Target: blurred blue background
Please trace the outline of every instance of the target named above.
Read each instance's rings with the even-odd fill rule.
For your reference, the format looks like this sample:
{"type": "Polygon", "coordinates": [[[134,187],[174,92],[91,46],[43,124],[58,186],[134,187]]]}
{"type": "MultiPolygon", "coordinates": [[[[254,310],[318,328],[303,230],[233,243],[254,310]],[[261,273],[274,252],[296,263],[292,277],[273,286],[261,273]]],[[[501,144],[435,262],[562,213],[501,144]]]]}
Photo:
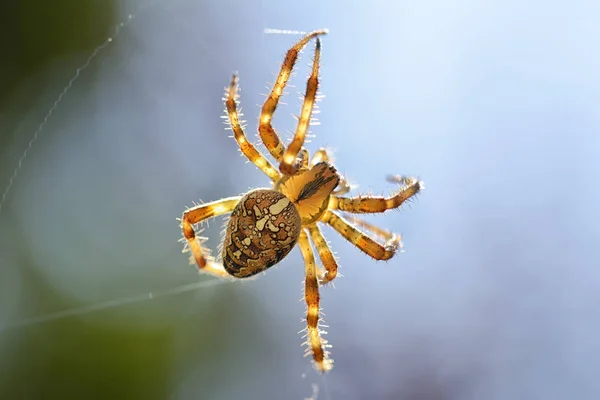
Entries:
{"type": "MultiPolygon", "coordinates": [[[[600,399],[600,311],[599,224],[600,134],[600,3],[593,1],[389,1],[361,2],[197,1],[65,0],[49,2],[32,0],[0,4],[0,187],[3,191],[34,133],[76,71],[105,42],[47,119],[3,204],[0,223],[0,399],[98,398],[139,399],[304,399],[317,383],[320,399],[600,399]],[[314,373],[301,348],[303,263],[297,250],[257,281],[214,285],[187,263],[176,218],[195,201],[210,201],[269,184],[265,176],[243,159],[222,123],[222,95],[233,71],[239,72],[248,135],[255,135],[258,112],[284,54],[297,36],[264,34],[264,28],[299,30],[331,29],[323,40],[320,126],[312,128],[311,152],[322,146],[334,148],[337,167],[363,192],[386,193],[395,188],[383,179],[390,173],[416,175],[426,182],[426,191],[401,211],[373,217],[369,220],[404,235],[405,252],[387,263],[375,263],[326,227],[325,232],[340,260],[342,277],[321,293],[335,367],[324,379],[314,373]],[[65,318],[53,318],[54,313],[81,307],[98,307],[113,306],[65,318]],[[152,295],[197,282],[198,289],[152,299],[152,295]]],[[[283,137],[292,137],[313,43],[299,63],[299,72],[273,122],[283,137]]],[[[210,248],[217,249],[221,220],[206,229],[210,248]]]]}

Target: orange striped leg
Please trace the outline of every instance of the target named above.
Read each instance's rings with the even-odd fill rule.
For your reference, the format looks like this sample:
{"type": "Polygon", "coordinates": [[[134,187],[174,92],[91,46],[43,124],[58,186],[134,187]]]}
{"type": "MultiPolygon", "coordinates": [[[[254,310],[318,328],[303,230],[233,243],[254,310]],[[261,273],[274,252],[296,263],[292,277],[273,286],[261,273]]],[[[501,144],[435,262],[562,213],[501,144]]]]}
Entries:
{"type": "Polygon", "coordinates": [[[362,251],[373,258],[379,260],[387,260],[393,257],[400,247],[400,236],[394,235],[382,245],[362,231],[340,216],[329,210],[322,215],[321,221],[330,225],[347,240],[353,244],[362,251]]]}
{"type": "Polygon", "coordinates": [[[318,371],[323,372],[330,370],[333,365],[333,361],[329,357],[329,352],[324,348],[328,347],[325,340],[321,338],[321,333],[319,329],[319,315],[320,311],[319,306],[320,299],[316,269],[314,254],[306,232],[302,229],[298,240],[298,244],[305,262],[305,299],[307,306],[307,344],[309,347],[307,354],[312,353],[315,367],[318,371]]]}
{"type": "Polygon", "coordinates": [[[312,70],[308,80],[301,113],[298,122],[297,128],[294,137],[283,155],[279,168],[282,173],[286,175],[292,175],[298,170],[300,166],[296,159],[304,143],[312,115],[319,83],[318,79],[320,52],[321,46],[319,37],[317,38],[312,70]]]}
{"type": "Polygon", "coordinates": [[[207,250],[202,248],[201,243],[202,238],[196,236],[193,225],[207,219],[232,212],[235,207],[241,198],[241,196],[236,196],[223,199],[213,202],[196,206],[185,211],[181,219],[181,224],[184,237],[192,254],[191,258],[197,265],[200,271],[222,278],[226,277],[231,278],[232,276],[225,270],[221,264],[215,262],[207,250]]]}
{"type": "Polygon", "coordinates": [[[414,178],[409,178],[398,176],[388,178],[388,181],[402,184],[401,188],[390,197],[369,196],[350,198],[331,196],[329,204],[329,208],[354,213],[378,213],[401,206],[406,200],[415,195],[421,190],[423,183],[414,178]]]}
{"type": "Polygon", "coordinates": [[[316,225],[308,227],[311,237],[311,238],[315,245],[322,263],[326,271],[322,276],[320,280],[321,285],[331,282],[336,278],[338,270],[338,265],[332,252],[327,242],[318,226],[316,225]]]}
{"type": "Polygon", "coordinates": [[[238,94],[237,91],[237,83],[238,79],[235,73],[232,77],[230,86],[227,92],[226,105],[226,109],[229,122],[235,138],[243,154],[273,181],[280,179],[280,174],[266,158],[258,151],[252,143],[248,141],[246,136],[240,123],[237,107],[238,94]]]}
{"type": "Polygon", "coordinates": [[[360,228],[364,228],[374,234],[385,242],[394,241],[398,241],[401,247],[401,236],[387,230],[378,227],[366,221],[360,219],[353,216],[350,216],[349,222],[360,228]]]}
{"type": "Polygon", "coordinates": [[[318,30],[308,34],[300,40],[288,50],[276,81],[270,94],[264,104],[260,115],[259,124],[259,133],[264,144],[272,156],[279,161],[283,155],[285,149],[278,136],[271,124],[273,114],[278,104],[279,100],[288,81],[299,54],[303,47],[313,38],[317,36],[326,34],[327,30],[318,30]]]}

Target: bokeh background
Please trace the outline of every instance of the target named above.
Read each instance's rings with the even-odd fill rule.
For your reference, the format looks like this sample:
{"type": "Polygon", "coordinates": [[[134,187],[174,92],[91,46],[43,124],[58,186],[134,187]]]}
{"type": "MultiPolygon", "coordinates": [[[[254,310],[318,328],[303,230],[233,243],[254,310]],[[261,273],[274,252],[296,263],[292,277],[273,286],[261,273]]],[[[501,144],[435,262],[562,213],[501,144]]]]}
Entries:
{"type": "MultiPolygon", "coordinates": [[[[0,3],[0,188],[3,192],[35,132],[39,131],[0,210],[0,399],[302,399],[310,396],[316,384],[319,399],[600,399],[600,245],[599,191],[600,167],[600,4],[596,1],[426,1],[322,2],[238,1],[26,0],[0,3]],[[222,92],[233,71],[239,71],[249,135],[255,135],[258,112],[285,51],[298,37],[264,33],[265,27],[305,31],[326,27],[332,32],[323,39],[321,115],[309,148],[333,147],[338,167],[364,192],[387,193],[395,188],[383,180],[389,172],[420,176],[428,187],[413,204],[369,220],[403,234],[406,251],[388,263],[375,263],[326,227],[326,234],[339,257],[343,277],[321,294],[336,366],[324,379],[313,372],[301,349],[303,264],[298,250],[261,278],[243,283],[216,283],[190,267],[182,248],[177,217],[196,200],[209,201],[269,184],[264,176],[243,158],[222,123],[222,92]],[[79,67],[86,65],[72,85],[63,93],[79,67]]],[[[312,43],[299,63],[299,71],[274,124],[284,137],[291,137],[310,58],[312,43]]],[[[210,248],[216,248],[222,221],[215,221],[207,231],[210,248]]]]}

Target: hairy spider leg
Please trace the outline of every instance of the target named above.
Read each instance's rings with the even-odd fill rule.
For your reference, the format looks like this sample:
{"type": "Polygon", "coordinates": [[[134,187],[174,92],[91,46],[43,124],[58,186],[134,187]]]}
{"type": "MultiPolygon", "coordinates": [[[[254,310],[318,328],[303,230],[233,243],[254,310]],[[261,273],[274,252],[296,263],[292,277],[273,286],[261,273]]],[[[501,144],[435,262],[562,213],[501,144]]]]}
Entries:
{"type": "Polygon", "coordinates": [[[278,135],[271,124],[272,118],[284,89],[289,79],[299,53],[306,44],[313,38],[327,33],[327,30],[317,30],[308,34],[300,40],[288,50],[276,81],[270,94],[264,104],[262,108],[259,120],[259,134],[265,146],[273,157],[279,162],[282,157],[285,149],[278,135]]]}
{"type": "Polygon", "coordinates": [[[240,123],[237,108],[238,96],[238,77],[234,74],[226,94],[226,110],[230,126],[242,153],[264,173],[273,181],[277,181],[280,177],[279,173],[273,166],[264,156],[252,143],[248,141],[246,136],[240,123]]]}
{"type": "Polygon", "coordinates": [[[389,231],[376,226],[366,221],[360,219],[352,215],[349,215],[349,221],[356,226],[364,228],[377,236],[385,242],[385,243],[396,240],[400,242],[401,247],[401,236],[389,231]]]}
{"type": "Polygon", "coordinates": [[[330,370],[333,365],[333,361],[329,357],[329,353],[326,349],[328,346],[326,341],[321,336],[321,332],[319,329],[320,298],[314,254],[306,233],[303,229],[299,235],[298,244],[305,262],[305,282],[304,293],[307,306],[306,320],[307,324],[307,344],[309,348],[306,354],[312,353],[316,369],[322,372],[330,370]]]}
{"type": "Polygon", "coordinates": [[[321,285],[331,282],[336,278],[338,270],[338,265],[330,247],[322,233],[319,227],[316,224],[308,228],[311,238],[317,249],[321,261],[326,271],[320,278],[321,285]]]}
{"type": "Polygon", "coordinates": [[[388,177],[388,181],[395,183],[401,183],[402,185],[398,191],[391,196],[387,197],[375,196],[348,198],[343,197],[331,196],[329,204],[329,209],[338,210],[354,213],[379,213],[400,207],[405,201],[418,193],[421,190],[423,183],[414,178],[410,178],[399,176],[388,177]]]}
{"type": "Polygon", "coordinates": [[[222,264],[215,262],[201,246],[200,238],[196,236],[193,225],[207,219],[232,212],[242,197],[243,196],[235,196],[200,205],[187,209],[184,213],[181,219],[181,224],[184,237],[187,242],[192,255],[192,259],[197,265],[199,270],[220,278],[233,278],[224,268],[222,264]]]}
{"type": "Polygon", "coordinates": [[[400,246],[400,237],[395,235],[383,245],[382,245],[365,233],[360,230],[342,217],[327,209],[323,215],[320,221],[326,223],[332,227],[346,239],[366,254],[377,260],[388,260],[394,256],[400,246]]]}
{"type": "Polygon", "coordinates": [[[299,152],[302,148],[308,130],[312,115],[319,84],[318,76],[319,72],[319,65],[321,46],[320,40],[318,37],[316,40],[315,54],[313,60],[312,71],[308,79],[301,113],[298,119],[298,125],[294,136],[284,153],[279,168],[284,175],[292,175],[297,172],[300,166],[296,160],[299,152]]]}
{"type": "MultiPolygon", "coordinates": [[[[313,157],[310,162],[311,167],[321,162],[327,162],[332,164],[332,157],[328,149],[324,148],[320,148],[320,149],[316,151],[313,157]]],[[[334,195],[342,195],[348,193],[352,188],[347,181],[345,177],[338,172],[340,179],[338,186],[332,193],[334,195]]]]}

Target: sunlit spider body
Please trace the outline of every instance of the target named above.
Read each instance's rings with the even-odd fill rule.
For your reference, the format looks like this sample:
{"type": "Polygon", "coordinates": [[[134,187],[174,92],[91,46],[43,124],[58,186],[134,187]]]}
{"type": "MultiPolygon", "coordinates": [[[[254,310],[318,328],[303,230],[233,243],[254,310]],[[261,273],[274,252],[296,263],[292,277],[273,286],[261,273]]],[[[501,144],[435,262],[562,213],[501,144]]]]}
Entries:
{"type": "Polygon", "coordinates": [[[318,220],[326,209],[332,192],[337,186],[340,179],[334,167],[322,161],[312,168],[299,171],[294,175],[294,180],[287,179],[276,186],[278,190],[256,189],[243,196],[237,204],[231,214],[224,239],[222,255],[224,269],[231,275],[237,278],[249,277],[265,270],[281,261],[297,243],[302,227],[318,220]],[[297,188],[303,188],[299,191],[293,191],[297,188]]]}
{"type": "Polygon", "coordinates": [[[237,78],[235,74],[226,93],[226,111],[231,128],[243,154],[273,181],[273,188],[254,189],[243,196],[231,197],[193,207],[185,211],[181,220],[184,237],[192,254],[192,259],[202,271],[221,278],[229,277],[242,278],[253,276],[280,262],[298,244],[305,263],[305,289],[308,354],[312,354],[317,370],[328,371],[334,363],[329,357],[328,346],[319,329],[319,284],[331,282],[337,275],[337,262],[318,225],[325,222],[366,254],[377,260],[387,260],[395,255],[401,244],[400,236],[355,218],[348,220],[341,213],[378,213],[397,208],[421,190],[422,184],[418,179],[395,176],[387,179],[400,185],[399,190],[389,197],[360,196],[356,197],[341,197],[352,189],[331,163],[330,155],[326,149],[319,149],[311,159],[308,150],[303,147],[317,94],[320,50],[320,42],[317,37],[312,70],[308,80],[302,110],[294,137],[288,146],[284,147],[271,124],[272,116],[301,49],[313,38],[326,33],[322,30],[310,33],[295,44],[287,53],[276,82],[262,109],[259,124],[259,132],[264,145],[279,164],[279,171],[248,141],[239,120],[237,105],[237,78]],[[193,229],[193,225],[210,218],[231,213],[223,241],[222,264],[211,258],[193,229]],[[323,268],[317,267],[310,239],[316,246],[323,268]],[[372,234],[374,238],[363,232],[361,228],[372,234]]]}

